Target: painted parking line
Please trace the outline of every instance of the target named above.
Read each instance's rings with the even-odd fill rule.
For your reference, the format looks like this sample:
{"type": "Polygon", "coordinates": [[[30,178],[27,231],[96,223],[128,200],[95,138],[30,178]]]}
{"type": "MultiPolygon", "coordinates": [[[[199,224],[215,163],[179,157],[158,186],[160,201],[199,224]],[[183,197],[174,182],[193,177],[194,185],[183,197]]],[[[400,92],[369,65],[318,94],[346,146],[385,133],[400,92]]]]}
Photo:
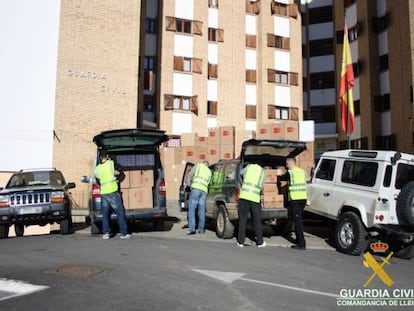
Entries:
{"type": "Polygon", "coordinates": [[[4,279],[0,279],[0,301],[2,301],[13,298],[31,294],[37,292],[50,288],[48,286],[36,285],[21,281],[17,280],[4,279]]]}

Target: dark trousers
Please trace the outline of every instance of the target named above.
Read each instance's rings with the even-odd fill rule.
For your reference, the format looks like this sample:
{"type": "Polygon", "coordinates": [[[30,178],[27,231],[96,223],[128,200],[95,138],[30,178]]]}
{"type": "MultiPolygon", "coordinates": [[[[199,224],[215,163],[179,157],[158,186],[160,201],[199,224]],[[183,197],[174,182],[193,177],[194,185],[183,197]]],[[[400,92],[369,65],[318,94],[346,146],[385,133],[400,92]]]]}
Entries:
{"type": "Polygon", "coordinates": [[[256,236],[256,244],[259,245],[263,244],[263,235],[261,219],[261,207],[260,203],[257,203],[242,199],[239,200],[238,207],[239,222],[238,235],[238,243],[244,244],[245,240],[247,219],[250,212],[254,227],[256,236]]]}
{"type": "Polygon", "coordinates": [[[306,244],[304,236],[303,216],[305,205],[306,207],[306,200],[293,200],[289,202],[289,210],[290,220],[294,222],[295,226],[296,240],[297,245],[301,247],[306,247],[306,244]]]}

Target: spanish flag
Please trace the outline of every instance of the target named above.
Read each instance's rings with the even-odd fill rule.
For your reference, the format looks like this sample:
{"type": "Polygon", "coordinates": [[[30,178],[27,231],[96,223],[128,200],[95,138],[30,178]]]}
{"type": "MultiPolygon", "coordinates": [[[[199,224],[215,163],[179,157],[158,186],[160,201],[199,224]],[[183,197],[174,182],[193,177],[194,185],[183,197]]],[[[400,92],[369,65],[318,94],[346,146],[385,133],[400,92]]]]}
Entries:
{"type": "Polygon", "coordinates": [[[353,66],[350,47],[348,37],[348,27],[345,21],[344,30],[343,47],[342,64],[340,84],[340,93],[339,100],[340,98],[342,112],[341,117],[342,128],[346,133],[347,135],[353,132],[355,128],[355,123],[354,106],[352,88],[354,85],[354,77],[353,66]]]}

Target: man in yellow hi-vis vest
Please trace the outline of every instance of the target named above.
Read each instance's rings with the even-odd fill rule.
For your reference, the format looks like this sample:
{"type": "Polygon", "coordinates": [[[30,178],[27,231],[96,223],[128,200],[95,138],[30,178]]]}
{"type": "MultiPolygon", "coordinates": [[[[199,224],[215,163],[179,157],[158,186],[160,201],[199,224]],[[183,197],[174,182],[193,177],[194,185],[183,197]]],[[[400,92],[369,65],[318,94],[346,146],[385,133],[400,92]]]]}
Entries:
{"type": "Polygon", "coordinates": [[[187,233],[189,235],[196,233],[196,228],[195,212],[198,207],[198,215],[199,219],[198,226],[198,233],[202,235],[205,231],[205,221],[206,201],[208,192],[208,188],[211,178],[212,174],[208,166],[210,164],[206,161],[195,165],[189,175],[189,179],[191,184],[191,192],[189,198],[189,206],[188,215],[189,227],[187,233]]]}
{"type": "Polygon", "coordinates": [[[240,247],[244,247],[247,219],[250,212],[253,221],[256,237],[256,245],[261,248],[266,246],[266,242],[263,241],[263,235],[261,219],[261,194],[265,176],[263,168],[257,164],[249,164],[242,170],[243,181],[239,197],[238,209],[239,219],[239,224],[237,244],[240,247]]]}
{"type": "Polygon", "coordinates": [[[100,153],[100,159],[101,163],[95,168],[95,175],[100,184],[101,206],[103,239],[110,239],[110,207],[114,210],[117,216],[117,219],[121,236],[119,237],[122,239],[126,239],[131,237],[127,231],[127,227],[122,199],[118,189],[118,182],[116,176],[120,174],[115,168],[114,162],[109,157],[106,151],[102,150],[100,153]]]}
{"type": "Polygon", "coordinates": [[[296,166],[296,158],[288,158],[286,161],[286,165],[288,169],[288,205],[289,213],[295,225],[296,243],[292,248],[300,250],[306,250],[306,244],[304,236],[303,219],[304,208],[305,208],[307,199],[306,180],[306,172],[302,169],[296,166]]]}

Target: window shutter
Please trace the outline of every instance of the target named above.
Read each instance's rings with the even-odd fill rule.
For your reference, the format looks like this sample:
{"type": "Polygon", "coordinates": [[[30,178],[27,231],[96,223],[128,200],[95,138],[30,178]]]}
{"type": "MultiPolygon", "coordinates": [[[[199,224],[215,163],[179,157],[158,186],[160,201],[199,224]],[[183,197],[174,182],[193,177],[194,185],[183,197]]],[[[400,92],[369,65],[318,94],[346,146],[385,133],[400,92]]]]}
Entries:
{"type": "Polygon", "coordinates": [[[255,48],[256,48],[256,36],[254,35],[250,35],[246,34],[246,47],[255,48]]]}
{"type": "Polygon", "coordinates": [[[151,91],[153,88],[153,71],[151,70],[148,70],[144,71],[144,90],[149,91],[151,91]]]}
{"type": "Polygon", "coordinates": [[[298,121],[299,119],[299,109],[297,108],[290,108],[290,119],[294,121],[298,121]]]}
{"type": "Polygon", "coordinates": [[[165,94],[164,97],[164,109],[167,110],[173,110],[174,95],[173,97],[173,95],[169,95],[165,94]]]}
{"type": "Polygon", "coordinates": [[[256,83],[256,70],[246,70],[246,82],[255,83],[256,83]]]}
{"type": "Polygon", "coordinates": [[[202,72],[202,59],[197,58],[193,58],[192,61],[192,70],[194,73],[198,73],[201,74],[202,72]]]}
{"type": "Polygon", "coordinates": [[[222,29],[217,29],[217,41],[220,42],[224,42],[224,30],[222,29]]]}
{"type": "Polygon", "coordinates": [[[276,2],[275,4],[274,0],[272,0],[271,3],[271,15],[277,14],[276,13],[276,2]]]}
{"type": "Polygon", "coordinates": [[[211,78],[217,78],[218,76],[218,65],[216,64],[210,64],[209,62],[208,67],[208,76],[209,80],[211,78]]]}
{"type": "Polygon", "coordinates": [[[256,106],[254,105],[246,105],[245,108],[245,115],[247,119],[256,119],[256,106]]]}
{"type": "Polygon", "coordinates": [[[193,26],[193,34],[200,35],[201,37],[202,33],[202,24],[204,24],[200,21],[194,21],[192,22],[193,26]]]}
{"type": "Polygon", "coordinates": [[[181,71],[183,71],[184,67],[183,62],[184,64],[184,60],[183,57],[179,56],[174,56],[174,70],[181,71]]]}
{"type": "Polygon", "coordinates": [[[217,115],[217,101],[208,101],[208,111],[207,111],[209,115],[217,115]]]}
{"type": "Polygon", "coordinates": [[[267,34],[267,46],[270,47],[275,47],[276,45],[275,35],[271,34],[267,34]]]}
{"type": "Polygon", "coordinates": [[[282,40],[282,48],[288,50],[290,50],[290,38],[288,37],[283,37],[282,40]]]}
{"type": "Polygon", "coordinates": [[[167,16],[166,19],[166,30],[169,31],[176,31],[176,28],[175,19],[176,18],[172,17],[167,16]]]}
{"type": "Polygon", "coordinates": [[[190,106],[191,104],[190,108],[193,113],[197,115],[198,115],[198,97],[196,96],[194,96],[190,98],[190,106]]]}
{"type": "Polygon", "coordinates": [[[276,111],[276,107],[273,105],[268,105],[268,119],[275,119],[276,111]]]}
{"type": "Polygon", "coordinates": [[[275,82],[275,71],[273,69],[269,69],[267,70],[268,76],[268,82],[275,82]]]}
{"type": "Polygon", "coordinates": [[[253,13],[257,15],[260,13],[260,1],[257,1],[253,3],[253,13]]]}
{"type": "Polygon", "coordinates": [[[293,18],[297,18],[298,14],[298,7],[297,5],[293,3],[294,4],[289,4],[288,7],[288,12],[289,16],[293,18]]]}
{"type": "Polygon", "coordinates": [[[296,73],[289,73],[290,79],[290,85],[297,86],[298,84],[298,74],[296,73]]]}

